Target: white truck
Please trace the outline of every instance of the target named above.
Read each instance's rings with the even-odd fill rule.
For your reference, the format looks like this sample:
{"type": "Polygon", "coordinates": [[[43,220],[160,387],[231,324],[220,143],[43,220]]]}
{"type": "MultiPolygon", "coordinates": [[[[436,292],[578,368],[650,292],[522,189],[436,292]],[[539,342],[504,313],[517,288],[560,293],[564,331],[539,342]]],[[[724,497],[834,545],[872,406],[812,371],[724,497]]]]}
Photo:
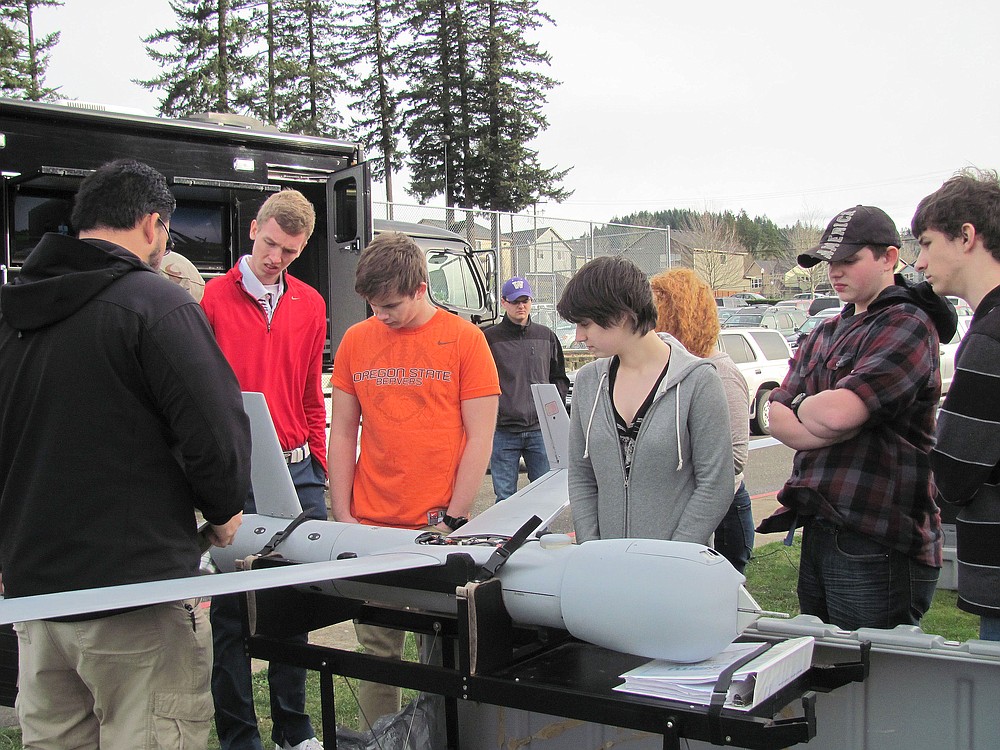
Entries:
{"type": "Polygon", "coordinates": [[[777,330],[761,328],[734,328],[721,330],[718,341],[718,348],[732,358],[747,381],[750,407],[750,428],[754,435],[769,435],[769,397],[772,391],[780,385],[788,370],[791,352],[785,337],[777,330]]]}

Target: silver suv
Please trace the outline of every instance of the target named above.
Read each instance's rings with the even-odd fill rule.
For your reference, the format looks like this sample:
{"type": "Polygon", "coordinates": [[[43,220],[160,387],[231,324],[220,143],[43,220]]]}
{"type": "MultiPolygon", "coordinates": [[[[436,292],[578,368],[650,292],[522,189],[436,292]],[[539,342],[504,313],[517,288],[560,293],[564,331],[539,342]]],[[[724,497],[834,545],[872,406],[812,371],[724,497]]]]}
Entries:
{"type": "Polygon", "coordinates": [[[725,328],[720,333],[717,346],[732,358],[747,381],[750,406],[750,428],[754,435],[770,435],[769,420],[769,398],[772,390],[780,385],[787,373],[791,352],[785,337],[778,330],[759,328],[725,328]]]}

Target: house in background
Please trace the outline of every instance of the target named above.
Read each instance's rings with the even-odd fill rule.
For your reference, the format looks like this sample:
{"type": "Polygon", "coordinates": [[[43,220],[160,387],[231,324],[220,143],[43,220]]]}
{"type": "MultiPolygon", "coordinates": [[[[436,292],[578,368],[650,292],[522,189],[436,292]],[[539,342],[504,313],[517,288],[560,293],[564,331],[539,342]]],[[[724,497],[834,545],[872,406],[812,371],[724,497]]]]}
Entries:
{"type": "Polygon", "coordinates": [[[516,275],[525,277],[534,288],[536,300],[555,303],[575,269],[573,247],[563,239],[555,229],[547,226],[540,226],[530,229],[501,234],[502,250],[500,261],[500,272],[503,279],[516,275]]]}

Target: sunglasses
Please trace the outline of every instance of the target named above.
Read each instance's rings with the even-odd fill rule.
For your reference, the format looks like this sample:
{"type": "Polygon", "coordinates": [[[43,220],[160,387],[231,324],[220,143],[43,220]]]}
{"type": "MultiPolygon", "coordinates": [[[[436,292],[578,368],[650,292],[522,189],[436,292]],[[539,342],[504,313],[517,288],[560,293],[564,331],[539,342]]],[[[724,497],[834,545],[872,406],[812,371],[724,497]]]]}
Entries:
{"type": "Polygon", "coordinates": [[[168,228],[162,220],[158,216],[157,220],[166,233],[167,240],[166,241],[165,250],[164,254],[168,254],[172,252],[175,246],[175,242],[172,237],[168,228]]]}

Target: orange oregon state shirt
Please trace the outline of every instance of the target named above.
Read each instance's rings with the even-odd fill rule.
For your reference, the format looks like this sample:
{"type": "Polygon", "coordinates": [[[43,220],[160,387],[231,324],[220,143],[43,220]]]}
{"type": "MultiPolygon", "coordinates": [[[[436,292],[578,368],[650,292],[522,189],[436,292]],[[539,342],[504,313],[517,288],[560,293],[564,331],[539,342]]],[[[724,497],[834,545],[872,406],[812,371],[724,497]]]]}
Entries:
{"type": "Polygon", "coordinates": [[[448,506],[466,439],[461,412],[462,400],[498,395],[500,390],[496,366],[482,331],[455,315],[439,309],[427,324],[412,330],[392,330],[373,317],[348,329],[336,352],[332,385],[358,398],[362,413],[361,449],[354,480],[351,514],[363,524],[418,529],[428,524],[427,512],[448,506]]]}

